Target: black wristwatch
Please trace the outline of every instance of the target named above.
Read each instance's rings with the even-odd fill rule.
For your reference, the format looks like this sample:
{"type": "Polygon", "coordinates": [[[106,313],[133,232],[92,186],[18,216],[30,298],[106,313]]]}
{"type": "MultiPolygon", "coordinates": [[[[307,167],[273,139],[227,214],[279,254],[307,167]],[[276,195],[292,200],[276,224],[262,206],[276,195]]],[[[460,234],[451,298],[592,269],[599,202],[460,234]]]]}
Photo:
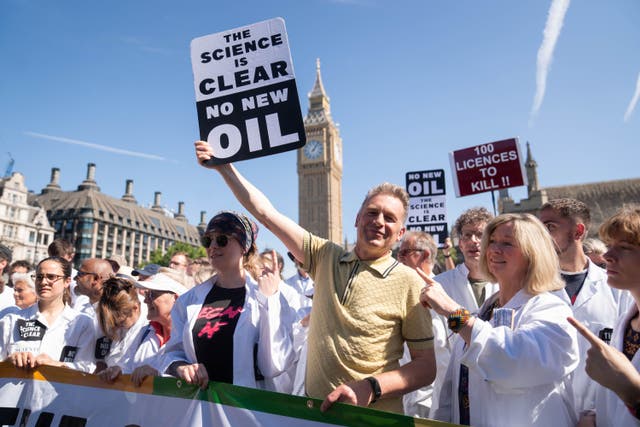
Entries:
{"type": "Polygon", "coordinates": [[[368,377],[364,379],[366,380],[370,383],[373,393],[373,398],[370,404],[375,403],[381,396],[381,390],[380,385],[377,379],[373,377],[368,377]]]}

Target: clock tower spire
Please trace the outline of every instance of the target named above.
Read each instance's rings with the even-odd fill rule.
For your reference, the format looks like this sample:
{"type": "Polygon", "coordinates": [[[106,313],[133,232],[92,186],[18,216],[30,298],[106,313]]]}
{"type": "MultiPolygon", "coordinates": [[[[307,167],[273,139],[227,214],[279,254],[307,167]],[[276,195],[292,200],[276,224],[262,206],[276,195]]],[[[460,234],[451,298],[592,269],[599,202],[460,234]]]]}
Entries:
{"type": "Polygon", "coordinates": [[[320,68],[320,59],[316,64],[316,79],[312,91],[308,94],[309,102],[309,109],[304,121],[307,142],[305,146],[298,150],[297,161],[297,168],[299,180],[299,221],[300,225],[314,234],[332,241],[341,244],[343,239],[342,220],[342,194],[341,190],[342,170],[342,143],[337,125],[332,120],[329,99],[323,86],[320,68]]]}

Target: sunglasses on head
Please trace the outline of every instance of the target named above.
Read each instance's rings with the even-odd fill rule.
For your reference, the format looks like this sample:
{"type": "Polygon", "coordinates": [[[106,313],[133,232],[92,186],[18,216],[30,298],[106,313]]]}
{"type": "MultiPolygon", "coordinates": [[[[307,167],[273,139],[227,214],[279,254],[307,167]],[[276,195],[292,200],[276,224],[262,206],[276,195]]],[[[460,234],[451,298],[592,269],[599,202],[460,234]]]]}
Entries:
{"type": "Polygon", "coordinates": [[[229,241],[229,237],[227,235],[223,234],[211,235],[213,234],[203,235],[203,243],[205,247],[209,247],[213,241],[214,242],[215,242],[217,246],[221,248],[226,246],[227,245],[229,241]]]}

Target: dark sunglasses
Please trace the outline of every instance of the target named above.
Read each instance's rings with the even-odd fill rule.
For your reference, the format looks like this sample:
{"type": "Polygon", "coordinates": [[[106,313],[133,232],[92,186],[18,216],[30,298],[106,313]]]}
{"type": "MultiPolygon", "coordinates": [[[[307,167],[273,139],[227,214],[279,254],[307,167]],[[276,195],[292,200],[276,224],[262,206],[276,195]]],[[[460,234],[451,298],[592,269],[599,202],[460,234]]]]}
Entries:
{"type": "Polygon", "coordinates": [[[210,246],[213,241],[215,241],[216,245],[221,248],[225,247],[228,243],[229,242],[229,238],[228,236],[224,234],[220,234],[213,236],[210,234],[205,234],[202,239],[203,247],[207,248],[210,246]]]}
{"type": "Polygon", "coordinates": [[[76,274],[76,278],[81,278],[85,276],[90,276],[95,280],[99,279],[99,275],[95,273],[90,272],[78,271],[76,274]]]}

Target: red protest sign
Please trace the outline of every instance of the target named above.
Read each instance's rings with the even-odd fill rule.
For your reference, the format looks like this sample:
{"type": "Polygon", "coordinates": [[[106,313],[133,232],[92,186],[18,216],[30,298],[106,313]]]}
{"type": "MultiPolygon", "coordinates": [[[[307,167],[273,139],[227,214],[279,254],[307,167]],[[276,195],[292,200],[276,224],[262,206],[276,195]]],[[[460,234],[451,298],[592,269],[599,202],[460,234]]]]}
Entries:
{"type": "Polygon", "coordinates": [[[450,159],[456,194],[459,197],[506,188],[526,185],[526,177],[520,160],[522,156],[519,144],[516,138],[487,143],[451,152],[450,159]]]}

